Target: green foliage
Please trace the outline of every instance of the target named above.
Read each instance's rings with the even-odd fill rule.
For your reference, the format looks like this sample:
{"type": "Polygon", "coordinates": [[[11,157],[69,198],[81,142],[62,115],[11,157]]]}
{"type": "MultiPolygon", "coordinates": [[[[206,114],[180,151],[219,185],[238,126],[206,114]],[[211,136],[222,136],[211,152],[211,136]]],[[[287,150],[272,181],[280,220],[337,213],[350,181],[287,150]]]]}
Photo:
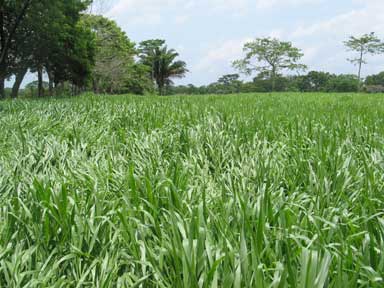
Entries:
{"type": "Polygon", "coordinates": [[[129,77],[131,73],[130,69],[134,67],[135,44],[129,40],[124,31],[117,25],[115,21],[109,19],[102,16],[88,15],[83,15],[83,22],[95,33],[96,39],[96,45],[95,66],[93,70],[93,90],[97,93],[116,93],[120,92],[126,88],[126,82],[130,81],[129,77]]]}
{"type": "Polygon", "coordinates": [[[219,78],[217,82],[220,86],[221,84],[224,91],[224,94],[231,93],[239,93],[242,82],[239,80],[240,76],[239,74],[227,74],[229,75],[225,75],[219,78]]]}
{"type": "Polygon", "coordinates": [[[272,90],[275,90],[276,79],[281,72],[285,70],[292,71],[298,71],[307,69],[305,65],[298,63],[301,58],[302,58],[303,54],[300,49],[293,46],[291,42],[286,42],[270,38],[257,38],[256,40],[246,43],[243,49],[246,55],[245,55],[244,59],[235,61],[233,64],[234,67],[244,73],[249,75],[256,71],[269,77],[272,81],[272,90]]]}
{"type": "Polygon", "coordinates": [[[363,57],[367,54],[375,55],[384,52],[384,43],[376,36],[374,32],[369,33],[371,34],[365,34],[359,37],[350,36],[348,40],[344,42],[345,46],[350,50],[358,53],[358,57],[351,59],[347,59],[352,63],[359,65],[362,64],[366,64],[366,63],[363,57]]]}
{"type": "Polygon", "coordinates": [[[289,80],[287,77],[283,77],[282,75],[276,75],[275,78],[271,78],[269,74],[263,73],[259,73],[253,80],[254,92],[265,92],[282,91],[286,91],[287,89],[288,84],[289,80]]]}
{"type": "Polygon", "coordinates": [[[175,60],[180,55],[173,49],[169,49],[165,45],[165,40],[154,39],[141,42],[138,49],[139,52],[140,64],[147,66],[150,73],[149,76],[155,82],[158,89],[160,95],[166,94],[166,89],[173,84],[172,78],[183,78],[188,71],[186,67],[186,62],[179,60],[175,60]]]}
{"type": "Polygon", "coordinates": [[[148,75],[150,73],[150,69],[145,65],[139,63],[135,63],[135,64],[129,67],[128,75],[125,80],[124,86],[126,90],[125,93],[131,93],[135,94],[142,95],[155,92],[153,82],[148,75]]]}
{"type": "Polygon", "coordinates": [[[238,80],[237,74],[231,75],[225,75],[215,82],[206,86],[196,87],[192,85],[172,87],[169,92],[172,94],[222,94],[245,93],[262,93],[275,91],[280,92],[357,92],[359,84],[357,77],[353,75],[337,75],[324,72],[312,71],[305,75],[297,76],[288,75],[290,76],[276,75],[274,81],[270,78],[268,74],[260,73],[254,78],[252,82],[245,82],[238,80]]]}
{"type": "Polygon", "coordinates": [[[329,82],[327,87],[327,91],[342,92],[357,92],[359,88],[359,78],[354,75],[338,75],[336,76],[331,78],[329,82]]]}
{"type": "MultiPolygon", "coordinates": [[[[349,50],[357,53],[358,55],[354,58],[347,60],[358,66],[358,75],[357,73],[359,83],[361,79],[361,75],[362,65],[367,63],[365,60],[366,55],[373,55],[377,54],[384,53],[384,42],[377,37],[373,31],[369,34],[365,34],[359,37],[351,36],[348,40],[343,43],[349,50]]],[[[360,82],[359,84],[359,90],[360,88],[360,82]]]]}
{"type": "MultiPolygon", "coordinates": [[[[300,91],[309,92],[324,92],[328,91],[329,87],[329,83],[334,76],[329,73],[325,72],[314,71],[310,71],[307,75],[304,76],[303,75],[299,84],[300,91]]],[[[350,91],[346,91],[344,92],[348,92],[350,91]]]]}
{"type": "MultiPolygon", "coordinates": [[[[0,99],[5,98],[6,94],[4,89],[5,85],[5,79],[11,76],[18,61],[18,51],[20,48],[19,34],[21,26],[25,19],[26,15],[29,11],[33,2],[32,0],[1,0],[0,3],[0,99]]],[[[23,31],[21,34],[25,34],[23,31]]]]}
{"type": "Polygon", "coordinates": [[[380,85],[384,86],[384,72],[382,72],[380,73],[375,75],[371,75],[366,78],[365,83],[367,85],[380,85]]]}
{"type": "Polygon", "coordinates": [[[381,73],[374,75],[368,76],[365,81],[365,86],[364,88],[366,92],[371,93],[384,93],[384,72],[381,72],[381,73]]]}
{"type": "Polygon", "coordinates": [[[86,95],[78,98],[4,101],[0,103],[0,261],[0,282],[2,287],[305,287],[374,287],[383,287],[384,263],[384,222],[383,218],[384,190],[384,95],[346,94],[302,94],[276,93],[224,96],[170,97],[109,97],[86,95]]]}
{"type": "MultiPolygon", "coordinates": [[[[31,3],[20,22],[13,38],[12,46],[8,55],[14,60],[7,63],[7,68],[9,73],[21,77],[19,85],[28,69],[41,75],[45,70],[48,74],[51,88],[56,84],[68,81],[79,87],[83,87],[89,78],[91,69],[93,64],[94,50],[93,35],[91,31],[79,23],[81,13],[86,9],[90,1],[76,0],[71,1],[63,0],[42,0],[40,1],[30,1],[31,3]]],[[[21,12],[9,10],[6,6],[6,14],[12,15],[14,19],[21,12]]],[[[17,96],[18,86],[15,91],[17,96]]]]}

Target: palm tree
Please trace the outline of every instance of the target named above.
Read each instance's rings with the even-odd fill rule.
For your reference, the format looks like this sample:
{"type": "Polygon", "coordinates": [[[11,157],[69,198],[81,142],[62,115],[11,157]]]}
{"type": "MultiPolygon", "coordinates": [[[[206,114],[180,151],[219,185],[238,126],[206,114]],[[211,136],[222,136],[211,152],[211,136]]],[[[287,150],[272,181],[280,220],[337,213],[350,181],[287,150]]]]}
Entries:
{"type": "Polygon", "coordinates": [[[155,82],[158,89],[160,95],[164,95],[167,87],[173,83],[172,79],[177,78],[183,78],[188,71],[186,67],[186,62],[175,59],[180,55],[173,49],[168,49],[168,47],[163,45],[165,42],[158,40],[149,40],[144,44],[145,48],[141,50],[142,54],[140,56],[144,65],[150,67],[151,71],[151,79],[155,82]],[[159,42],[153,42],[155,41],[161,41],[159,42]]]}

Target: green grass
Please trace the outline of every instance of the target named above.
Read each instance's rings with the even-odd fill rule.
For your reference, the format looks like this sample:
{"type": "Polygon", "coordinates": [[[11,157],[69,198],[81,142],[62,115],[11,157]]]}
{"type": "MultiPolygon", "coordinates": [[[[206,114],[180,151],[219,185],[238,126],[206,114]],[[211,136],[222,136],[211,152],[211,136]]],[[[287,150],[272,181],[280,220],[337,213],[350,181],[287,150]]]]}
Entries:
{"type": "Polygon", "coordinates": [[[71,99],[24,100],[0,103],[0,287],[266,287],[384,287],[384,95],[328,94],[260,94],[256,95],[161,97],[98,97],[90,95],[71,99]]]}

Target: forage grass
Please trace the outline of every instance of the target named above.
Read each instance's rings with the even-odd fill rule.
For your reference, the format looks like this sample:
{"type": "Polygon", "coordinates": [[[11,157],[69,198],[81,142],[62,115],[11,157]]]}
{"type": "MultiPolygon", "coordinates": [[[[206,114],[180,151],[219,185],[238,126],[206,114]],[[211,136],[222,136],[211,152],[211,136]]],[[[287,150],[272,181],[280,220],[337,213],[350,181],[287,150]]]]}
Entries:
{"type": "Polygon", "coordinates": [[[0,104],[0,287],[259,287],[264,288],[303,287],[384,287],[384,95],[280,93],[224,96],[166,97],[102,96],[85,95],[79,98],[5,101],[0,104]]]}

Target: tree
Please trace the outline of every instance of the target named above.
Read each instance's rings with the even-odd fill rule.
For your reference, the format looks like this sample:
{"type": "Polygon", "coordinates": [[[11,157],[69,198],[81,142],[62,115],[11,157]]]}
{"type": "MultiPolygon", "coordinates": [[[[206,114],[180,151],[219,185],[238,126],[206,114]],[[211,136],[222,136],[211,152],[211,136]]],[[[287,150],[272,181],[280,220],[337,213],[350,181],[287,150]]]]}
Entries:
{"type": "Polygon", "coordinates": [[[273,78],[272,79],[268,73],[259,73],[253,80],[254,88],[254,92],[262,92],[260,93],[269,92],[275,92],[286,91],[287,89],[288,83],[288,79],[282,75],[278,74],[273,78]]]}
{"type": "Polygon", "coordinates": [[[131,42],[125,33],[114,21],[101,16],[85,15],[83,20],[96,35],[96,45],[95,66],[93,70],[93,89],[95,93],[106,92],[111,93],[115,93],[125,89],[124,85],[129,81],[126,79],[132,75],[132,71],[139,68],[135,66],[134,57],[136,53],[135,48],[135,44],[131,42]]]}
{"type": "Polygon", "coordinates": [[[379,85],[384,86],[384,72],[380,72],[380,73],[375,75],[371,75],[366,78],[365,83],[367,85],[379,85]]]}
{"type": "Polygon", "coordinates": [[[243,82],[239,80],[240,76],[239,74],[226,74],[228,75],[224,75],[218,79],[217,83],[219,86],[220,91],[221,89],[221,93],[227,94],[232,93],[239,93],[242,83],[243,82]]]}
{"type": "Polygon", "coordinates": [[[100,15],[105,14],[113,7],[114,1],[108,0],[93,0],[89,6],[87,12],[89,14],[100,15]]]}
{"type": "Polygon", "coordinates": [[[121,92],[127,93],[131,93],[141,95],[148,93],[154,93],[154,87],[153,82],[148,76],[150,71],[148,67],[139,63],[135,63],[134,65],[130,66],[127,72],[127,75],[124,81],[124,88],[121,92]]]}
{"type": "Polygon", "coordinates": [[[327,85],[327,87],[326,91],[329,92],[357,92],[359,88],[359,81],[356,75],[340,74],[342,75],[335,75],[331,77],[327,85]]]}
{"type": "Polygon", "coordinates": [[[328,86],[329,82],[332,78],[332,74],[325,72],[314,71],[310,71],[307,75],[301,76],[301,80],[298,85],[300,90],[300,91],[307,92],[325,92],[328,86]]]}
{"type": "Polygon", "coordinates": [[[373,93],[383,93],[384,91],[384,72],[381,72],[381,73],[374,75],[367,76],[365,82],[365,86],[364,88],[366,92],[373,93]]]}
{"type": "Polygon", "coordinates": [[[183,78],[188,71],[186,67],[186,62],[175,59],[180,55],[173,49],[168,49],[163,40],[155,40],[150,40],[140,43],[139,50],[139,55],[142,64],[147,66],[150,70],[150,75],[151,79],[155,81],[157,87],[160,95],[164,95],[166,91],[165,92],[165,88],[173,84],[172,78],[183,78]]]}
{"type": "Polygon", "coordinates": [[[272,81],[272,91],[275,90],[277,76],[284,70],[296,71],[301,70],[305,70],[306,66],[297,62],[302,58],[303,54],[300,49],[293,47],[292,43],[280,41],[278,39],[266,38],[258,38],[255,40],[245,44],[243,50],[246,54],[244,59],[238,60],[233,63],[233,66],[241,72],[249,75],[255,71],[268,75],[272,81]]]}
{"type": "Polygon", "coordinates": [[[91,0],[43,0],[33,1],[4,1],[7,3],[14,3],[3,7],[6,11],[9,19],[7,23],[17,16],[17,11],[23,8],[22,2],[29,3],[28,9],[26,9],[16,31],[14,33],[8,49],[6,65],[6,76],[15,75],[15,80],[12,92],[12,97],[17,97],[21,82],[29,69],[33,72],[38,72],[38,95],[42,97],[44,89],[43,83],[43,73],[47,72],[50,81],[49,90],[52,95],[55,76],[57,81],[70,81],[74,79],[78,80],[79,75],[74,77],[75,73],[80,70],[90,70],[84,67],[92,62],[92,32],[81,28],[78,25],[81,13],[86,9],[91,0]],[[80,49],[81,46],[88,46],[84,49],[80,49]]]}
{"type": "Polygon", "coordinates": [[[6,77],[10,75],[9,66],[11,65],[10,56],[15,48],[15,35],[17,34],[19,26],[21,25],[24,20],[25,16],[33,1],[34,0],[11,0],[13,1],[5,0],[0,0],[0,98],[5,98],[4,86],[4,82],[6,77]]]}
{"type": "Polygon", "coordinates": [[[373,55],[377,54],[384,53],[384,43],[376,36],[374,32],[369,33],[371,34],[365,34],[359,37],[350,36],[349,40],[344,42],[345,46],[351,51],[358,53],[357,58],[348,59],[350,62],[358,66],[358,72],[357,76],[359,81],[359,91],[361,87],[361,79],[362,65],[368,63],[364,60],[366,55],[373,55]]]}
{"type": "Polygon", "coordinates": [[[147,40],[140,42],[138,50],[140,61],[145,66],[149,67],[150,71],[150,77],[152,81],[155,81],[155,69],[156,55],[158,50],[165,45],[165,40],[157,39],[149,39],[151,40],[147,40]]]}
{"type": "Polygon", "coordinates": [[[31,26],[34,32],[33,55],[33,70],[37,71],[39,76],[39,96],[43,96],[42,77],[43,71],[47,72],[49,83],[49,89],[51,96],[53,93],[53,88],[68,80],[72,85],[74,93],[84,86],[87,78],[89,78],[94,58],[94,36],[92,31],[81,22],[81,13],[85,11],[90,2],[89,0],[73,0],[71,1],[61,0],[50,1],[50,5],[45,6],[35,7],[45,15],[43,24],[35,15],[32,15],[31,26]]]}

